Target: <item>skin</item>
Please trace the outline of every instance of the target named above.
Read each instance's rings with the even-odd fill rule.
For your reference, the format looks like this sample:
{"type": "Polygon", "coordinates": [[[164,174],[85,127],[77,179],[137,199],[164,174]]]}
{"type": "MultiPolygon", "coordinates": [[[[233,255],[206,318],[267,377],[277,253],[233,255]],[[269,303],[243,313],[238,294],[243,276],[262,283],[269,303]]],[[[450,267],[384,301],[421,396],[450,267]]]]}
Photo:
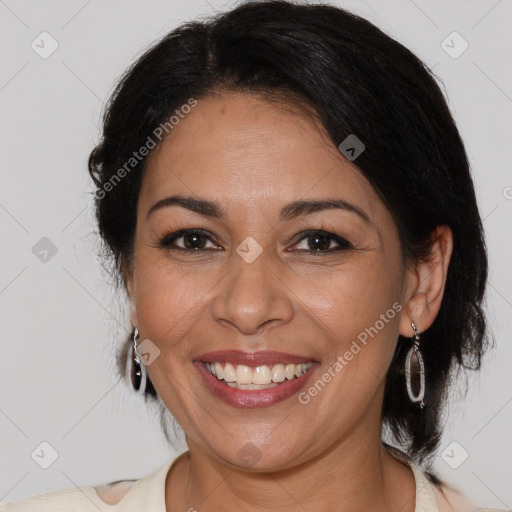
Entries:
{"type": "MultiPolygon", "coordinates": [[[[182,427],[190,449],[173,464],[166,481],[167,510],[228,511],[317,511],[415,511],[415,483],[411,468],[393,458],[381,444],[381,413],[385,378],[395,350],[398,335],[413,336],[412,319],[421,333],[433,323],[441,304],[452,247],[452,234],[447,226],[438,227],[429,262],[401,264],[400,240],[394,220],[371,185],[334,145],[320,123],[311,117],[249,94],[227,93],[201,100],[150,155],[139,198],[133,262],[125,274],[131,305],[131,322],[140,329],[140,340],[150,339],[161,353],[148,367],[149,375],[163,402],[182,427]],[[320,362],[314,381],[330,368],[338,355],[345,353],[360,332],[374,324],[396,302],[403,307],[307,405],[299,402],[296,395],[276,405],[249,410],[233,407],[212,396],[192,362],[200,354],[214,350],[235,349],[247,351],[274,350],[303,355],[320,362]],[[327,209],[282,222],[278,211],[291,200],[340,198],[366,212],[371,224],[348,210],[327,209]],[[157,209],[147,218],[148,211],[158,201],[176,193],[216,201],[226,212],[226,220],[213,219],[177,205],[157,209]],[[195,243],[204,249],[191,254],[158,246],[165,235],[192,227],[205,229],[214,238],[200,237],[195,243]],[[303,251],[316,249],[299,233],[320,228],[348,240],[355,248],[335,251],[337,240],[326,239],[323,254],[309,255],[303,251]],[[235,250],[250,235],[264,250],[254,262],[248,264],[235,250]],[[261,457],[255,466],[243,460],[239,451],[249,442],[261,457]]],[[[184,248],[185,238],[175,240],[175,246],[184,248]]]]}

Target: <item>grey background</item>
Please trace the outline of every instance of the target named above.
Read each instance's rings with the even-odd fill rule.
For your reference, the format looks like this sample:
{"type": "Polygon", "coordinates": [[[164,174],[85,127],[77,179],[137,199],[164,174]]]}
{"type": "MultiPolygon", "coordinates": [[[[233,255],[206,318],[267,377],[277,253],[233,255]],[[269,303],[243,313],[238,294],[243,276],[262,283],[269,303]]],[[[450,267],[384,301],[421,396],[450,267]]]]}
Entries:
{"type": "MultiPolygon", "coordinates": [[[[104,278],[96,252],[98,246],[92,215],[91,187],[86,170],[87,155],[97,140],[101,109],[120,73],[145,47],[181,22],[235,6],[235,2],[208,0],[139,1],[117,0],[30,1],[0,0],[0,65],[1,153],[0,217],[2,241],[0,276],[2,356],[0,395],[0,503],[76,485],[96,485],[119,479],[143,477],[176,453],[165,442],[154,414],[123,384],[113,380],[114,348],[129,330],[129,319],[123,296],[116,293],[104,278]],[[56,51],[45,60],[31,48],[31,42],[44,46],[39,35],[45,30],[59,43],[56,51]],[[35,449],[41,464],[51,462],[51,449],[39,443],[48,442],[59,457],[45,470],[30,457],[35,449]]],[[[359,13],[407,46],[433,68],[445,85],[449,102],[465,142],[472,165],[490,253],[490,277],[487,309],[498,347],[487,357],[482,374],[470,377],[467,397],[456,396],[451,406],[444,439],[435,468],[480,505],[512,508],[512,442],[510,434],[512,415],[512,321],[512,275],[510,271],[512,203],[511,145],[512,77],[511,0],[473,1],[371,0],[333,3],[359,13]],[[469,48],[456,59],[447,54],[441,43],[455,30],[468,42],[469,48]]],[[[455,36],[447,40],[451,53],[461,50],[463,42],[455,36]]]]}

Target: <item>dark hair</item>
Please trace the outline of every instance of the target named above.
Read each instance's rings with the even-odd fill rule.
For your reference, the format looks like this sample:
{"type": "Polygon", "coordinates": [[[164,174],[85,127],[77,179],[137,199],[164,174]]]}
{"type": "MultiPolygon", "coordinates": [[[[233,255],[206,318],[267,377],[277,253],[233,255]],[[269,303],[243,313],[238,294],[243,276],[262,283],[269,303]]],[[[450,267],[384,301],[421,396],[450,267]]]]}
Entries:
{"type": "MultiPolygon", "coordinates": [[[[432,326],[422,334],[422,349],[426,372],[426,408],[419,412],[408,400],[403,367],[410,340],[401,336],[387,377],[382,412],[384,423],[399,444],[417,461],[429,460],[439,445],[448,390],[459,369],[480,369],[482,356],[488,347],[487,324],[482,308],[488,269],[484,236],[465,148],[442,93],[431,70],[411,52],[368,21],[337,7],[326,5],[299,5],[286,1],[250,2],[204,21],[189,22],[179,26],[143,53],[118,82],[104,113],[102,139],[89,156],[89,171],[96,185],[95,202],[99,230],[120,285],[133,253],[137,204],[146,158],[140,160],[115,186],[105,187],[140,147],[144,146],[158,127],[191,98],[203,98],[222,91],[254,93],[291,102],[300,97],[306,110],[312,106],[337,147],[349,134],[355,134],[367,147],[354,163],[373,186],[393,216],[399,231],[404,260],[416,261],[428,258],[432,242],[431,235],[436,226],[447,225],[452,229],[454,245],[441,308],[432,326]]],[[[158,398],[152,385],[148,395],[158,398]]]]}

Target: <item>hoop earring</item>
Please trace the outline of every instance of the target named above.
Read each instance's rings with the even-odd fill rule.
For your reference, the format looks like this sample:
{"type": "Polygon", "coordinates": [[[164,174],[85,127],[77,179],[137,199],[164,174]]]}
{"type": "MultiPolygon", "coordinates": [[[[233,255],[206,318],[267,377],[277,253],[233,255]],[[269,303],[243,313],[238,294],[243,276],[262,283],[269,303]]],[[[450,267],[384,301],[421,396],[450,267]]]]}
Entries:
{"type": "Polygon", "coordinates": [[[133,343],[129,345],[128,355],[126,365],[126,375],[132,388],[140,395],[144,395],[145,393],[147,382],[147,371],[145,365],[141,362],[142,360],[138,351],[139,333],[138,328],[135,328],[132,335],[132,339],[133,343]]]}
{"type": "Polygon", "coordinates": [[[413,345],[409,350],[407,354],[405,365],[406,383],[408,395],[411,402],[417,406],[421,411],[425,406],[424,402],[425,388],[425,370],[423,358],[419,349],[420,335],[414,323],[411,322],[414,333],[412,340],[413,345]],[[412,390],[412,378],[413,372],[410,365],[414,363],[414,369],[415,367],[414,376],[419,375],[420,388],[417,395],[414,394],[412,390]]]}

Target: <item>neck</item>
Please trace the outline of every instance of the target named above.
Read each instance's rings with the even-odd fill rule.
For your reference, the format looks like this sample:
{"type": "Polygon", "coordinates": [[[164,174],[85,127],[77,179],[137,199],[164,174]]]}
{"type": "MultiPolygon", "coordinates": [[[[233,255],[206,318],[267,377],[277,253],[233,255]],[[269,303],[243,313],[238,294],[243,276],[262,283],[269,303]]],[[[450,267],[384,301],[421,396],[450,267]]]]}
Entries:
{"type": "Polygon", "coordinates": [[[416,488],[412,469],[393,457],[381,443],[379,437],[375,443],[368,442],[367,431],[364,435],[356,433],[303,464],[290,469],[275,472],[253,473],[234,469],[207,455],[195,445],[189,443],[190,449],[177,460],[173,468],[172,486],[167,484],[166,500],[172,509],[195,512],[261,511],[300,512],[307,510],[336,510],[341,512],[376,511],[388,511],[414,512],[416,488]]]}

